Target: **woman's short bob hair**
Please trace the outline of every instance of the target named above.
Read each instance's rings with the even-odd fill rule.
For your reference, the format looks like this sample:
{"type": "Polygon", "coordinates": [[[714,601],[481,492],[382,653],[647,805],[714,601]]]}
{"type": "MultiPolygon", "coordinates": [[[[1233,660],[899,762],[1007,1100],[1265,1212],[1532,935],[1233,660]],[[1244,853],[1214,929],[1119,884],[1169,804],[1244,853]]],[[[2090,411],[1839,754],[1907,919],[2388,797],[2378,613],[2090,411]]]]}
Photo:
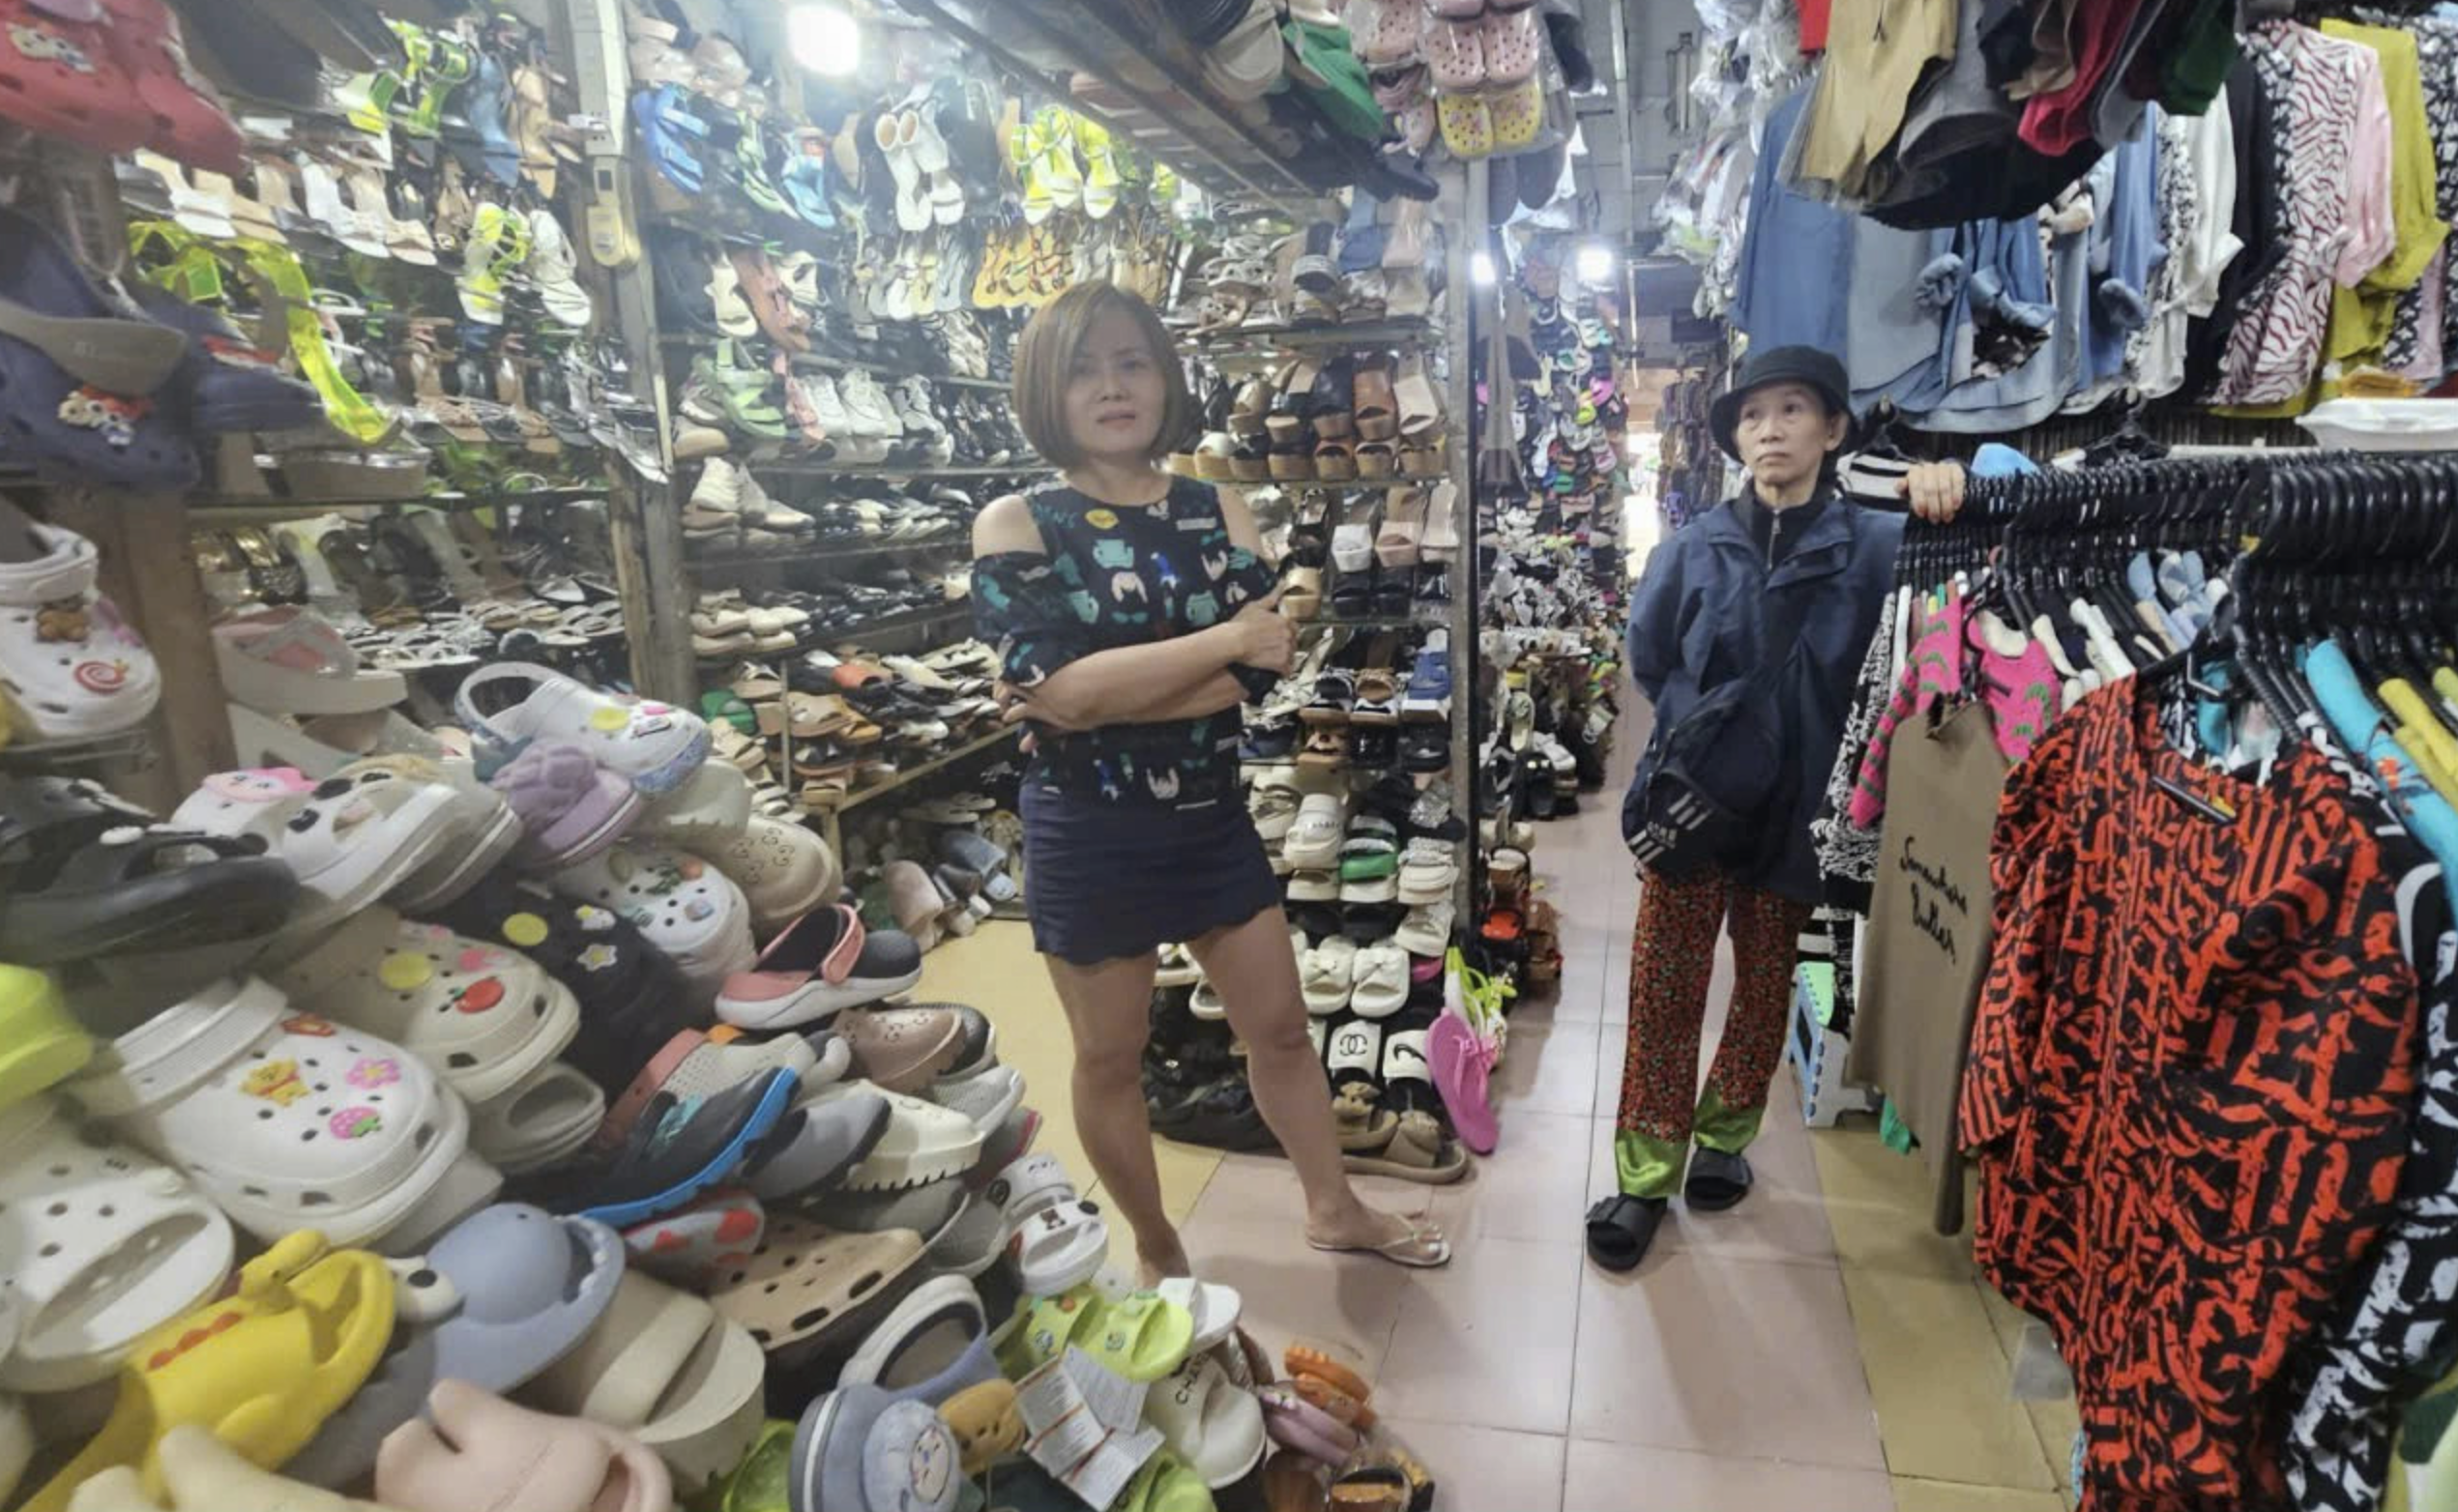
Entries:
{"type": "Polygon", "coordinates": [[[1020,335],[1013,364],[1012,404],[1018,424],[1044,461],[1063,469],[1080,465],[1085,459],[1068,427],[1065,401],[1073,367],[1091,329],[1100,317],[1113,311],[1125,313],[1140,330],[1163,377],[1165,407],[1149,456],[1156,462],[1179,448],[1196,421],[1195,405],[1174,344],[1158,316],[1143,299],[1111,283],[1097,280],[1076,283],[1034,315],[1020,335]]]}

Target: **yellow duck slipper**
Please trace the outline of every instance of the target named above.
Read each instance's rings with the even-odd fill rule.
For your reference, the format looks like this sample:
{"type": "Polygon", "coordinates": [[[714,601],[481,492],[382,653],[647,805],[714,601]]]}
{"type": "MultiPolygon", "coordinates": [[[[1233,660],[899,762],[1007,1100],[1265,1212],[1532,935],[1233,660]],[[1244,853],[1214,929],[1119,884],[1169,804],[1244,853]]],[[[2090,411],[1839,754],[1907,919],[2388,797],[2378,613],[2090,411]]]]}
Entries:
{"type": "Polygon", "coordinates": [[[52,982],[44,973],[15,966],[0,965],[0,1109],[12,1105],[67,1078],[82,1067],[93,1056],[93,1042],[66,1010],[52,982]]]}
{"type": "Polygon", "coordinates": [[[372,1373],[390,1340],[395,1310],[393,1274],[380,1257],[362,1250],[331,1251],[321,1234],[304,1230],[287,1236],[241,1269],[236,1296],[207,1304],[141,1338],[128,1357],[116,1405],[101,1431],[20,1512],[66,1512],[79,1486],[113,1467],[140,1466],[145,1492],[159,1498],[166,1487],[159,1451],[162,1436],[184,1423],[204,1427],[257,1467],[276,1468],[298,1451],[372,1373]]]}

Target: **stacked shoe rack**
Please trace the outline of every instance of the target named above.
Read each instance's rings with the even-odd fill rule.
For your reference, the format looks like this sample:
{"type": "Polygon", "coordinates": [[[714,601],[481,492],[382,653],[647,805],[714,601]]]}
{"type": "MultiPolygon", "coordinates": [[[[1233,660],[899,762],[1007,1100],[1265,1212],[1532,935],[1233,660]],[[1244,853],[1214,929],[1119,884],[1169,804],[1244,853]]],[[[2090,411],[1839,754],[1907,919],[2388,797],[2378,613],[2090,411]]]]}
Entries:
{"type": "MultiPolygon", "coordinates": [[[[777,452],[772,429],[751,443],[711,395],[707,374],[731,347],[823,377],[866,372],[898,391],[920,378],[942,410],[981,400],[1004,412],[1008,349],[1039,288],[1009,316],[972,308],[905,320],[846,313],[860,297],[850,274],[868,233],[772,215],[746,228],[695,215],[647,151],[632,153],[618,194],[636,221],[643,256],[609,273],[637,397],[657,413],[662,477],[634,477],[620,499],[639,539],[643,618],[630,626],[642,690],[694,706],[733,663],[792,663],[806,650],[858,641],[864,651],[922,658],[970,637],[970,613],[963,600],[737,650],[717,650],[695,613],[711,594],[742,588],[817,587],[896,568],[961,580],[972,512],[992,498],[1048,476],[1029,459],[985,461],[960,445],[953,459],[825,462],[777,452]],[[822,290],[805,308],[812,340],[783,355],[756,290],[746,286],[759,331],[714,317],[703,271],[765,242],[760,260],[822,290]],[[711,424],[730,435],[720,461],[821,524],[793,534],[698,535],[709,461],[699,453],[711,424]],[[943,331],[951,324],[975,326],[991,349],[992,366],[962,367],[943,331]],[[825,504],[888,507],[889,518],[833,517],[825,504]],[[946,501],[938,520],[905,518],[936,496],[946,501]]],[[[1063,21],[1045,5],[993,7],[912,0],[900,9],[955,45],[958,71],[994,69],[1003,84],[1058,106],[1204,192],[1215,212],[1300,227],[1337,212],[1321,194],[1355,175],[1356,159],[1309,120],[1296,91],[1278,113],[1245,119],[1209,100],[1202,60],[1150,32],[1110,0],[1068,7],[1063,21]]],[[[1467,344],[1464,333],[1403,320],[1379,329],[1261,327],[1205,334],[1191,344],[1195,357],[1245,359],[1262,350],[1325,351],[1380,340],[1442,355],[1445,476],[1419,481],[1454,504],[1463,580],[1475,554],[1467,472],[1467,344]]],[[[853,781],[842,793],[804,783],[795,731],[763,731],[769,766],[839,854],[848,815],[1013,747],[993,720],[954,725],[928,754],[908,751],[891,775],[853,781]]],[[[618,0],[566,0],[585,117],[641,112],[649,84],[629,75],[625,14],[618,0]]],[[[1166,261],[1130,281],[1164,308],[1185,254],[1173,240],[1166,261]]],[[[1442,618],[1463,669],[1473,622],[1465,581],[1442,618]]],[[[1448,773],[1468,773],[1472,749],[1463,699],[1454,704],[1448,773]]],[[[1465,238],[1448,238],[1450,288],[1467,286],[1465,238]]],[[[832,691],[788,673],[789,691],[832,691]]],[[[1458,204],[1457,169],[1443,193],[1458,204]]]]}

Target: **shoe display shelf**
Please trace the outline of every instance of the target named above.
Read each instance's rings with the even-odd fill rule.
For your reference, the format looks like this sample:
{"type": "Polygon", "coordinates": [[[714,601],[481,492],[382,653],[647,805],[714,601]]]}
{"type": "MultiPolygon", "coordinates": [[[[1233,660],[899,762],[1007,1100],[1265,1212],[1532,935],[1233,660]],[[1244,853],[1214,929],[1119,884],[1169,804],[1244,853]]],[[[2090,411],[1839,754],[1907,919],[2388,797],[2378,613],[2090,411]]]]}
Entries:
{"type": "MultiPolygon", "coordinates": [[[[1245,496],[1282,566],[1283,611],[1300,622],[1297,664],[1276,691],[1248,711],[1240,765],[1250,809],[1283,887],[1314,1042],[1331,1086],[1351,1170],[1438,1184],[1465,1177],[1472,1157],[1429,1075],[1428,1042],[1473,895],[1472,722],[1477,655],[1471,582],[1478,555],[1468,474],[1471,356],[1467,323],[1441,320],[1437,308],[1465,309],[1470,240],[1405,210],[1430,308],[1419,316],[1378,314],[1389,276],[1364,249],[1393,234],[1370,201],[1352,216],[1332,205],[1294,216],[1278,240],[1239,226],[1199,250],[1182,291],[1180,345],[1198,376],[1204,433],[1171,467],[1245,496]]],[[[1219,997],[1185,951],[1164,950],[1144,1073],[1149,1114],[1165,1137],[1236,1151],[1273,1149],[1219,997]]],[[[1453,171],[1442,205],[1474,207],[1474,169],[1453,171]]]]}
{"type": "Polygon", "coordinates": [[[1329,124],[1304,90],[1287,91],[1280,111],[1264,102],[1284,67],[1272,21],[1236,5],[1210,8],[1240,18],[1228,34],[1201,43],[1169,26],[1151,25],[1154,11],[1114,0],[902,0],[907,9],[927,17],[1041,93],[1098,120],[1114,134],[1172,162],[1181,173],[1217,198],[1273,204],[1295,203],[1353,181],[1373,152],[1329,124]]]}
{"type": "MultiPolygon", "coordinates": [[[[17,453],[26,470],[0,480],[34,514],[95,544],[103,596],[159,664],[159,706],[143,731],[113,732],[95,751],[35,739],[43,719],[27,716],[15,759],[92,769],[159,807],[233,762],[232,711],[208,624],[241,607],[330,611],[353,644],[337,654],[441,671],[424,652],[448,618],[459,636],[450,663],[496,647],[474,611],[526,605],[561,635],[563,614],[512,574],[461,572],[451,594],[422,555],[428,587],[383,623],[286,524],[325,521],[369,552],[379,518],[452,512],[497,536],[483,555],[512,555],[512,532],[546,514],[606,528],[606,514],[562,509],[607,496],[601,457],[618,427],[597,405],[596,303],[580,282],[569,204],[552,193],[562,157],[542,136],[555,87],[542,34],[511,20],[373,26],[349,54],[358,76],[278,67],[283,92],[239,94],[230,112],[183,61],[142,86],[155,137],[117,137],[110,104],[52,115],[21,96],[37,129],[0,143],[26,156],[11,230],[18,302],[60,317],[116,321],[109,370],[74,357],[50,373],[86,381],[58,411],[61,430],[17,453]],[[512,94],[461,92],[476,72],[512,94]],[[183,358],[167,370],[149,355],[167,341],[183,358]],[[217,594],[212,564],[225,555],[244,569],[223,575],[217,594]]],[[[244,6],[196,23],[219,73],[229,71],[230,23],[244,6]]],[[[626,680],[620,615],[591,622],[616,680],[626,680]]],[[[72,90],[153,67],[115,51],[72,90]]],[[[155,38],[162,8],[149,2],[107,23],[155,38]]],[[[481,553],[465,541],[453,547],[456,570],[481,553]]],[[[601,604],[620,599],[608,571],[601,604]]],[[[379,578],[413,567],[387,560],[379,578]]]]}

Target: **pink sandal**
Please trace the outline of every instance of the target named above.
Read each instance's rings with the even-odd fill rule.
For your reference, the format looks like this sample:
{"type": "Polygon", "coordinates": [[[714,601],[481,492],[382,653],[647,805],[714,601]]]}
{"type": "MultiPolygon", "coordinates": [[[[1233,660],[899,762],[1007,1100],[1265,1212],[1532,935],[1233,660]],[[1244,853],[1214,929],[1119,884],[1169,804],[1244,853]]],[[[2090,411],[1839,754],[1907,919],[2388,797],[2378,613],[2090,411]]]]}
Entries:
{"type": "Polygon", "coordinates": [[[1464,1019],[1447,1012],[1437,1017],[1428,1035],[1428,1056],[1433,1079],[1460,1141],[1477,1155],[1490,1154],[1499,1143],[1499,1122],[1489,1100],[1489,1083],[1497,1057],[1464,1019]]]}

